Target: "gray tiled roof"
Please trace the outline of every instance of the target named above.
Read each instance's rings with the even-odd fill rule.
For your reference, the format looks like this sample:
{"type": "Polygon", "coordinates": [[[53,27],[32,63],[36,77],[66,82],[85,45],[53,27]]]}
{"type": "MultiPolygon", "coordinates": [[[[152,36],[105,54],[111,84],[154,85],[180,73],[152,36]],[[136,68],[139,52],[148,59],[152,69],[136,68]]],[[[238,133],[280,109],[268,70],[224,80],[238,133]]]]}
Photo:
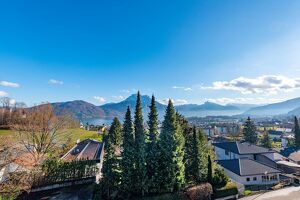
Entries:
{"type": "Polygon", "coordinates": [[[102,152],[103,152],[103,142],[101,142],[91,139],[87,139],[77,144],[68,152],[61,158],[66,161],[81,160],[100,160],[102,152]]]}
{"type": "Polygon", "coordinates": [[[280,173],[280,171],[274,168],[263,164],[251,159],[247,158],[241,158],[241,159],[221,160],[218,161],[218,164],[230,171],[240,176],[257,175],[262,175],[268,173],[280,173]]]}
{"type": "Polygon", "coordinates": [[[300,160],[300,149],[298,148],[292,147],[290,147],[285,149],[281,151],[280,150],[280,154],[281,154],[286,157],[296,162],[299,162],[300,160]]]}
{"type": "Polygon", "coordinates": [[[271,153],[275,151],[268,149],[255,145],[251,144],[244,142],[246,143],[234,142],[221,142],[219,143],[214,143],[213,145],[220,148],[224,149],[237,154],[256,154],[267,153],[271,153]]]}

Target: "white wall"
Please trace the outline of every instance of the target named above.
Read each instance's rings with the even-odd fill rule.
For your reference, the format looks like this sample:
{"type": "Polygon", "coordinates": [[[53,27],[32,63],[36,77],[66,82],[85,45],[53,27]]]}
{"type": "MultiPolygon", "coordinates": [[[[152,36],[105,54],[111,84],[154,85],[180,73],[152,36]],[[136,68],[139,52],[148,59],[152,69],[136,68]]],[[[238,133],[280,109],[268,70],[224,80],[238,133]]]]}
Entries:
{"type": "MultiPolygon", "coordinates": [[[[274,184],[279,182],[279,174],[275,174],[277,175],[277,180],[273,181],[271,181],[263,182],[262,179],[263,174],[259,175],[247,176],[240,176],[224,168],[225,173],[232,179],[237,182],[244,185],[263,185],[274,184]],[[253,179],[255,176],[257,180],[255,182],[253,179]],[[250,181],[247,181],[247,178],[250,178],[250,181]]],[[[271,175],[270,173],[269,175],[271,175]]],[[[274,175],[273,173],[272,175],[274,175]]]]}
{"type": "Polygon", "coordinates": [[[266,154],[261,154],[267,157],[273,161],[275,160],[274,153],[264,153],[266,154]]]}
{"type": "Polygon", "coordinates": [[[226,160],[231,159],[246,158],[254,159],[253,155],[242,155],[236,154],[232,152],[228,152],[228,155],[226,155],[226,151],[225,150],[221,148],[215,147],[215,150],[217,157],[218,160],[226,160]]]}

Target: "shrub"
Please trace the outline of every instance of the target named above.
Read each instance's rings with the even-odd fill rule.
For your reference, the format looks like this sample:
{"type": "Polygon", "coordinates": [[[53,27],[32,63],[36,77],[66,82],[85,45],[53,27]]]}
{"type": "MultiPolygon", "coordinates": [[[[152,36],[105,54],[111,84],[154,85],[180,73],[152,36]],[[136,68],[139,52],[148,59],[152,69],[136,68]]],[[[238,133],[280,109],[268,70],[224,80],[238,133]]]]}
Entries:
{"type": "Polygon", "coordinates": [[[212,196],[213,190],[211,184],[207,183],[204,183],[202,184],[190,187],[185,190],[186,196],[191,200],[206,200],[210,199],[211,194],[212,196]]]}
{"type": "Polygon", "coordinates": [[[229,179],[222,168],[219,167],[215,169],[215,172],[213,178],[212,183],[215,189],[216,188],[220,188],[224,187],[228,183],[229,179]]]}
{"type": "Polygon", "coordinates": [[[244,192],[244,196],[245,194],[246,196],[252,194],[252,191],[250,190],[245,190],[244,192]]]}
{"type": "Polygon", "coordinates": [[[234,182],[229,182],[226,184],[227,185],[223,187],[215,190],[213,196],[214,198],[218,198],[234,195],[238,194],[238,190],[236,184],[232,183],[234,182]]]}
{"type": "Polygon", "coordinates": [[[184,195],[183,193],[179,192],[177,193],[171,193],[156,195],[152,196],[144,197],[130,198],[133,200],[171,200],[169,199],[174,200],[188,200],[184,195]]]}

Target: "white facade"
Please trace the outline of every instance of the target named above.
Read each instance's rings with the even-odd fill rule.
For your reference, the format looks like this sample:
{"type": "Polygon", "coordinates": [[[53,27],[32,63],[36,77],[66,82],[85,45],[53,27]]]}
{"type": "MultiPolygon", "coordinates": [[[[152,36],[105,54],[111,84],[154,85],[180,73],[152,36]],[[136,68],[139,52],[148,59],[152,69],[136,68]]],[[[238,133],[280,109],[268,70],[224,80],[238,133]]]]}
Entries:
{"type": "Polygon", "coordinates": [[[218,160],[227,160],[232,159],[247,158],[254,159],[254,156],[250,154],[248,155],[249,154],[245,155],[242,155],[236,154],[232,152],[226,150],[218,147],[215,147],[215,150],[217,157],[218,160]]]}
{"type": "MultiPolygon", "coordinates": [[[[218,160],[225,160],[232,159],[247,158],[255,160],[254,155],[252,154],[246,154],[240,155],[226,150],[215,146],[215,150],[217,157],[218,160]]],[[[274,161],[275,160],[273,151],[270,153],[263,153],[259,155],[263,155],[274,161]]]]}
{"type": "Polygon", "coordinates": [[[275,184],[279,183],[279,174],[277,173],[269,174],[265,174],[246,176],[240,176],[224,168],[224,170],[227,176],[228,176],[235,181],[241,184],[246,185],[268,185],[275,184]]]}

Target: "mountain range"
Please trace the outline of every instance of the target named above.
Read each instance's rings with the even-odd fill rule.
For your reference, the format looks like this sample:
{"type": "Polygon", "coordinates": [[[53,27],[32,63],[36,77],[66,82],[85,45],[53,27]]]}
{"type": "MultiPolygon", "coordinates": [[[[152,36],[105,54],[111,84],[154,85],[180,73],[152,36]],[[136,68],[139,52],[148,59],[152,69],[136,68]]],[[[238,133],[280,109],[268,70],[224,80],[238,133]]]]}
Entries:
{"type": "MultiPolygon", "coordinates": [[[[206,102],[200,105],[196,104],[187,104],[175,106],[175,109],[180,113],[187,117],[191,117],[194,116],[198,117],[211,116],[230,116],[235,115],[246,116],[264,116],[287,115],[300,115],[300,98],[294,98],[283,102],[264,105],[240,104],[232,104],[222,105],[210,102],[206,102]]],[[[99,106],[94,105],[85,101],[79,100],[64,102],[52,103],[56,114],[69,113],[78,119],[90,119],[94,118],[101,119],[111,119],[115,117],[123,118],[128,105],[132,111],[134,110],[136,101],[136,94],[133,94],[124,100],[120,102],[116,103],[110,103],[99,106]]],[[[143,114],[146,119],[149,110],[149,106],[151,102],[151,98],[145,94],[141,96],[143,114]]],[[[159,117],[162,118],[166,109],[166,105],[159,102],[156,102],[157,109],[159,114],[159,117]]]]}

